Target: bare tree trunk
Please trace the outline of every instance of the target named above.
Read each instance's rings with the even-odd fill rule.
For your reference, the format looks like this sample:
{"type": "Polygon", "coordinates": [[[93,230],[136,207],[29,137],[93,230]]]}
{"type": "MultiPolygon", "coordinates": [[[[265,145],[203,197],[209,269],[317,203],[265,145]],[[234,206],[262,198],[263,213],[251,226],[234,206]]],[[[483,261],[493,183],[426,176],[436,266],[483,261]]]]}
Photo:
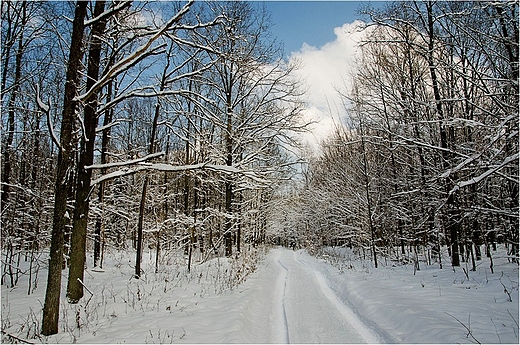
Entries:
{"type": "Polygon", "coordinates": [[[10,189],[11,159],[12,160],[11,154],[13,150],[12,144],[13,146],[15,127],[15,107],[17,95],[20,88],[21,70],[23,51],[24,25],[25,27],[27,21],[26,10],[27,3],[25,1],[21,3],[22,9],[21,30],[18,39],[18,45],[15,58],[15,72],[13,84],[13,90],[8,105],[8,132],[7,141],[5,144],[4,159],[4,167],[2,177],[1,204],[2,204],[1,209],[3,212],[8,204],[10,189]]]}
{"type": "MultiPolygon", "coordinates": [[[[103,217],[104,203],[105,181],[102,181],[99,186],[98,195],[98,199],[101,209],[101,213],[97,216],[95,228],[94,243],[94,267],[98,266],[102,269],[102,257],[101,252],[103,237],[102,239],[103,229],[103,217]]],[[[107,163],[107,154],[110,137],[110,127],[106,128],[112,120],[113,109],[106,109],[104,116],[103,126],[105,129],[103,130],[102,139],[100,161],[101,165],[107,163]]],[[[108,83],[107,94],[107,102],[111,100],[112,96],[112,81],[108,83]]],[[[102,175],[106,174],[107,170],[108,169],[104,168],[100,170],[102,175]]]]}
{"type": "MultiPolygon", "coordinates": [[[[141,275],[142,248],[144,215],[149,178],[148,174],[146,174],[141,196],[137,232],[136,254],[135,278],[139,279],[141,275]]],[[[155,151],[155,144],[158,121],[160,113],[160,103],[158,99],[155,109],[149,145],[148,153],[152,155],[155,151]]],[[[171,48],[167,58],[167,63],[163,71],[160,88],[160,92],[165,90],[167,78],[167,72],[169,67],[171,48]]]]}
{"type": "Polygon", "coordinates": [[[238,211],[239,217],[239,221],[237,229],[237,241],[236,239],[237,245],[237,253],[240,253],[241,251],[241,246],[242,218],[242,208],[243,196],[243,192],[241,191],[239,195],[239,213],[238,211]]]}
{"type": "MultiPolygon", "coordinates": [[[[85,132],[82,137],[78,168],[78,176],[77,181],[75,207],[71,237],[70,265],[67,290],[67,296],[69,303],[77,303],[83,295],[83,286],[79,280],[84,281],[84,269],[86,257],[86,248],[87,228],[90,204],[89,199],[91,189],[90,184],[93,170],[84,168],[93,164],[96,129],[98,121],[97,117],[98,95],[98,91],[96,91],[86,100],[83,123],[85,132]]],[[[101,37],[105,31],[106,20],[102,19],[93,24],[91,35],[91,40],[88,59],[87,84],[87,90],[91,89],[98,79],[101,50],[101,37]]],[[[103,13],[105,8],[105,1],[96,1],[93,17],[97,17],[103,13]]]]}
{"type": "Polygon", "coordinates": [[[189,252],[188,261],[188,271],[192,270],[191,269],[192,254],[195,242],[196,242],[198,237],[196,233],[197,229],[197,215],[196,211],[198,207],[198,188],[199,188],[196,176],[194,180],[193,205],[193,225],[190,230],[189,252]]]}
{"type": "Polygon", "coordinates": [[[43,311],[42,330],[42,335],[50,335],[58,333],[59,306],[61,289],[61,273],[63,262],[64,230],[65,231],[69,176],[72,171],[74,156],[72,137],[72,133],[77,103],[74,99],[77,91],[81,66],[84,26],[84,20],[88,3],[79,0],[76,4],[67,69],[62,119],[60,143],[61,147],[59,152],[55,191],[54,212],[47,286],[43,311]]]}
{"type": "MultiPolygon", "coordinates": [[[[232,181],[230,177],[226,177],[225,184],[225,208],[226,214],[224,240],[225,238],[225,255],[229,258],[232,254],[232,236],[231,232],[232,226],[232,221],[231,217],[232,209],[232,200],[233,194],[232,185],[232,181]]],[[[227,97],[227,120],[226,143],[226,149],[227,153],[226,164],[228,166],[232,166],[233,160],[232,149],[233,151],[232,130],[232,117],[231,98],[231,94],[232,93],[228,92],[227,97]]]]}
{"type": "MultiPolygon", "coordinates": [[[[437,113],[440,121],[444,120],[444,115],[442,106],[441,97],[434,59],[434,47],[435,40],[433,10],[433,2],[429,1],[427,4],[428,28],[428,61],[430,74],[436,106],[437,113]]],[[[450,189],[450,182],[449,177],[445,182],[446,185],[447,197],[446,205],[448,218],[446,227],[450,235],[451,246],[452,266],[460,266],[459,249],[459,238],[458,240],[459,230],[458,221],[460,217],[460,213],[458,212],[453,194],[448,193],[450,189]]],[[[443,167],[445,170],[449,168],[449,163],[451,155],[448,151],[448,140],[447,136],[446,125],[441,122],[440,127],[441,146],[444,150],[442,151],[443,167]]]]}
{"type": "Polygon", "coordinates": [[[146,199],[148,183],[149,183],[149,178],[146,174],[143,185],[140,204],[139,213],[137,234],[136,253],[136,261],[134,277],[137,279],[139,279],[141,275],[142,247],[143,225],[146,199]]]}
{"type": "Polygon", "coordinates": [[[377,259],[376,246],[375,244],[376,240],[375,228],[372,219],[372,206],[370,194],[370,182],[368,174],[368,163],[366,155],[365,139],[364,138],[365,134],[363,129],[362,123],[360,119],[361,135],[361,140],[363,160],[363,167],[364,185],[365,193],[367,200],[367,216],[368,224],[371,236],[371,250],[373,255],[374,263],[374,267],[378,269],[378,263],[377,259]]]}

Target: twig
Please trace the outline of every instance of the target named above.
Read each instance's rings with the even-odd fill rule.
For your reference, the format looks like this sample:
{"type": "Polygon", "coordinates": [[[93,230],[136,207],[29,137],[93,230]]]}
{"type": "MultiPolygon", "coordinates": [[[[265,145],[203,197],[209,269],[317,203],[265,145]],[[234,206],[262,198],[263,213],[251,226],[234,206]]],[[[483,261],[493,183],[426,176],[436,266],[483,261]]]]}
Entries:
{"type": "Polygon", "coordinates": [[[77,280],[92,296],[93,294],[88,288],[82,281],[80,278],[77,278],[77,280]]]}
{"type": "Polygon", "coordinates": [[[1,333],[13,339],[26,344],[35,344],[33,343],[28,341],[21,338],[15,336],[8,333],[3,330],[1,330],[1,333]]]}
{"type": "Polygon", "coordinates": [[[495,328],[495,331],[498,338],[500,344],[502,343],[501,340],[498,330],[495,323],[491,317],[491,322],[492,322],[495,328]]]}
{"type": "Polygon", "coordinates": [[[466,337],[471,336],[471,337],[476,343],[481,344],[473,335],[471,329],[458,319],[454,316],[450,314],[447,312],[445,312],[445,313],[453,318],[463,326],[468,332],[468,335],[467,333],[466,337]]]}
{"type": "Polygon", "coordinates": [[[517,328],[519,328],[519,326],[518,322],[511,313],[508,309],[506,309],[508,313],[514,321],[515,323],[517,328]]]}
{"type": "Polygon", "coordinates": [[[462,269],[468,280],[469,282],[470,279],[468,273],[468,272],[463,266],[462,269]]]}
{"type": "Polygon", "coordinates": [[[85,306],[87,306],[90,301],[91,300],[93,296],[93,292],[89,290],[87,286],[84,284],[80,278],[77,278],[77,280],[90,294],[91,295],[87,302],[85,306]]]}
{"type": "Polygon", "coordinates": [[[510,302],[512,302],[512,299],[511,294],[505,285],[502,281],[502,278],[504,275],[503,271],[502,274],[500,278],[499,279],[500,282],[504,289],[504,292],[508,297],[507,301],[510,302]]]}

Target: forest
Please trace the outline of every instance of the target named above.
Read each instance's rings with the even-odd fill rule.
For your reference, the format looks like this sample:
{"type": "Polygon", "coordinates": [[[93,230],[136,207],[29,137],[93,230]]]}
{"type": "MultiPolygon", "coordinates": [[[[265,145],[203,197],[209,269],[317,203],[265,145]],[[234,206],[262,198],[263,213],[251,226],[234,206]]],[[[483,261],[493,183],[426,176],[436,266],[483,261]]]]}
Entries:
{"type": "Polygon", "coordinates": [[[361,46],[362,56],[351,87],[342,94],[349,115],[345,126],[340,126],[323,142],[321,156],[310,159],[304,174],[304,186],[293,193],[293,204],[277,217],[287,220],[285,226],[305,235],[307,241],[321,245],[344,245],[362,248],[372,258],[377,268],[378,256],[409,259],[419,266],[419,255],[427,257],[427,261],[459,266],[461,261],[470,261],[473,269],[482,256],[480,248],[483,244],[488,257],[499,242],[507,245],[511,261],[518,263],[519,248],[518,195],[518,2],[426,2],[394,2],[381,11],[370,11],[371,21],[366,25],[367,35],[361,46]],[[448,250],[452,262],[442,263],[441,247],[448,250]]]}
{"type": "Polygon", "coordinates": [[[388,2],[379,8],[365,8],[366,22],[358,28],[366,33],[359,47],[361,55],[348,87],[339,90],[347,115],[330,136],[321,140],[319,152],[312,152],[302,143],[301,134],[312,129],[312,121],[305,120],[305,87],[295,74],[300,62],[284,58],[280,43],[271,35],[269,14],[262,3],[244,1],[174,2],[93,1],[67,2],[2,1],[1,6],[1,118],[2,134],[1,188],[2,284],[14,288],[22,276],[28,278],[27,294],[34,292],[37,273],[43,266],[47,271],[41,333],[45,335],[57,334],[62,273],[67,267],[67,301],[76,304],[84,295],[84,266],[102,268],[106,248],[134,253],[134,278],[140,278],[143,250],[154,250],[156,272],[167,252],[184,254],[187,267],[216,256],[235,258],[254,246],[294,244],[311,252],[325,246],[347,246],[371,259],[376,269],[383,258],[411,262],[418,271],[422,262],[453,267],[467,261],[474,268],[484,254],[491,258],[498,244],[506,245],[510,262],[519,261],[519,136],[519,48],[518,1],[491,2],[427,1],[388,2]],[[443,262],[443,252],[447,250],[451,262],[443,262]]]}

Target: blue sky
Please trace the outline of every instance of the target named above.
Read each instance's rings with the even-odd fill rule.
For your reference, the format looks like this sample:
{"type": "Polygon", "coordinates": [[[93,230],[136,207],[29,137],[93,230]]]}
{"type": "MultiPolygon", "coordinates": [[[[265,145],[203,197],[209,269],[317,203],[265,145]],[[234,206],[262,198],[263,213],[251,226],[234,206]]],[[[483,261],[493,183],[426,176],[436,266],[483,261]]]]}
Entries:
{"type": "MultiPolygon", "coordinates": [[[[299,50],[304,42],[310,45],[318,48],[335,39],[334,28],[361,18],[358,14],[358,9],[362,6],[366,5],[366,2],[354,1],[265,1],[265,4],[271,15],[274,25],[271,30],[274,36],[284,43],[286,57],[292,53],[299,50]]],[[[370,1],[371,5],[376,5],[377,2],[370,1]]]]}

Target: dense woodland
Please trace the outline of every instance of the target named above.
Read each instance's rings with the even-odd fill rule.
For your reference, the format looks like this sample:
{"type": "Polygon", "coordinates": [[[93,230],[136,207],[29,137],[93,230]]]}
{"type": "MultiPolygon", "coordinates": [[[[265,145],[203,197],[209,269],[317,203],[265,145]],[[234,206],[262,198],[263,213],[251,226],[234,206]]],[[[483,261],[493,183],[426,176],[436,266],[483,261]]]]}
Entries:
{"type": "Polygon", "coordinates": [[[419,270],[419,255],[441,265],[479,261],[482,243],[489,257],[498,242],[507,245],[511,260],[518,262],[518,103],[519,51],[518,2],[395,2],[376,10],[367,8],[366,35],[352,83],[341,91],[348,117],[322,144],[318,154],[303,154],[299,133],[311,127],[302,119],[306,91],[294,74],[298,61],[284,61],[281,47],[270,34],[269,14],[259,2],[141,2],[100,0],[87,2],[45,2],[3,1],[1,11],[2,192],[1,196],[2,284],[16,286],[21,275],[29,275],[28,294],[36,287],[34,276],[42,265],[49,268],[41,334],[56,334],[62,269],[68,267],[67,299],[74,304],[82,298],[84,265],[102,267],[105,247],[135,252],[135,277],[140,277],[143,248],[152,248],[156,254],[156,269],[160,269],[162,252],[183,251],[189,265],[216,255],[234,257],[246,246],[295,241],[301,246],[345,245],[359,249],[377,264],[381,257],[410,259],[419,270]],[[440,253],[447,248],[452,263],[444,263],[440,253]],[[30,261],[29,270],[20,270],[20,260],[30,261]]]}
{"type": "Polygon", "coordinates": [[[295,192],[293,206],[278,217],[287,220],[285,227],[303,234],[308,243],[351,246],[361,248],[377,264],[379,256],[411,260],[419,270],[419,256],[442,265],[441,248],[447,248],[451,258],[451,265],[459,266],[461,261],[470,262],[473,269],[482,256],[481,249],[483,245],[489,257],[498,242],[507,246],[511,260],[518,262],[519,249],[518,194],[518,67],[518,2],[402,2],[391,4],[379,12],[371,11],[371,24],[366,26],[367,36],[361,46],[362,56],[352,84],[342,95],[349,116],[345,126],[337,129],[322,145],[322,154],[310,161],[305,172],[305,186],[295,192]]]}

